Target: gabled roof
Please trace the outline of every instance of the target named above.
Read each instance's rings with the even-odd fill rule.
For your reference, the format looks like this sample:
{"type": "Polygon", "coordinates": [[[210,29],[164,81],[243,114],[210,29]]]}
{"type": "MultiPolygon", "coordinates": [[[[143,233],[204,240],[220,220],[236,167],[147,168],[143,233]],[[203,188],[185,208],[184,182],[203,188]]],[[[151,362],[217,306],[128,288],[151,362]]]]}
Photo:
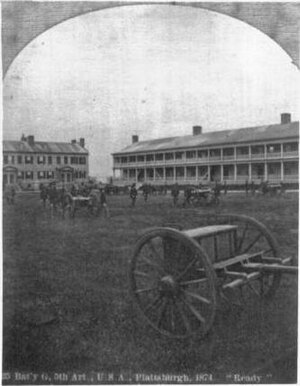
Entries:
{"type": "Polygon", "coordinates": [[[88,150],[82,147],[77,143],[70,143],[48,142],[36,142],[36,140],[32,146],[27,141],[23,141],[3,140],[3,152],[31,153],[60,154],[88,154],[88,150]]]}
{"type": "Polygon", "coordinates": [[[196,147],[200,148],[212,146],[224,145],[228,144],[228,145],[277,140],[299,137],[299,121],[285,124],[276,124],[264,126],[246,128],[211,132],[204,133],[197,135],[192,135],[172,137],[138,142],[131,144],[120,151],[113,154],[118,155],[136,153],[165,150],[183,149],[196,147]]]}

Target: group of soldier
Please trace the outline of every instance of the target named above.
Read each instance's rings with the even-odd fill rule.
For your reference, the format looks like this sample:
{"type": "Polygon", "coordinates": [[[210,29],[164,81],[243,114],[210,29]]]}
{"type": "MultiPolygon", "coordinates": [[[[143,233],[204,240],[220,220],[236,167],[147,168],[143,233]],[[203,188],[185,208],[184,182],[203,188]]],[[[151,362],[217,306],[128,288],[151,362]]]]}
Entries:
{"type": "Polygon", "coordinates": [[[55,210],[59,205],[64,209],[66,206],[71,205],[75,206],[75,202],[74,198],[79,197],[90,198],[89,202],[90,206],[96,207],[100,210],[101,209],[105,210],[106,217],[109,217],[109,209],[107,203],[106,196],[104,188],[100,187],[99,185],[93,184],[88,184],[82,183],[80,186],[73,184],[67,190],[64,186],[58,189],[55,181],[48,186],[41,184],[40,187],[40,198],[43,203],[43,207],[46,208],[47,201],[49,202],[51,210],[55,210]]]}
{"type": "MultiPolygon", "coordinates": [[[[178,204],[180,193],[180,188],[178,182],[171,186],[171,194],[174,207],[178,206],[178,204]]],[[[133,183],[130,188],[129,192],[129,196],[131,200],[131,207],[135,207],[136,202],[138,195],[138,190],[136,184],[137,183],[133,183]]],[[[184,190],[184,206],[191,204],[191,200],[194,188],[196,187],[186,187],[184,190]]],[[[148,200],[149,195],[152,191],[150,185],[145,184],[141,186],[141,189],[145,204],[148,200]]],[[[212,189],[212,192],[215,198],[219,197],[222,188],[220,184],[216,182],[212,189]]],[[[167,190],[166,186],[162,193],[166,194],[167,190]]],[[[203,188],[200,182],[198,189],[203,188]]]]}

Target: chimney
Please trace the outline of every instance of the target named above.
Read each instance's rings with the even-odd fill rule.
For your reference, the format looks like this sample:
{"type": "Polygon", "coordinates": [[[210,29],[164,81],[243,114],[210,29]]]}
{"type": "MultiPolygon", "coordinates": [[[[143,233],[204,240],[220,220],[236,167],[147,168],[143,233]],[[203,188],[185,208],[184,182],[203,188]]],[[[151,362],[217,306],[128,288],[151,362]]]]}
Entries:
{"type": "Polygon", "coordinates": [[[33,146],[34,144],[34,136],[32,135],[30,135],[27,137],[27,141],[30,146],[33,146]]]}
{"type": "Polygon", "coordinates": [[[282,113],[281,116],[281,124],[286,124],[291,123],[291,114],[289,113],[282,113]]]}
{"type": "Polygon", "coordinates": [[[85,146],[85,139],[84,138],[80,138],[79,143],[82,148],[86,147],[85,146]]]}
{"type": "Polygon", "coordinates": [[[71,140],[71,144],[76,144],[76,139],[72,139],[74,140],[71,140]]]}
{"type": "Polygon", "coordinates": [[[202,126],[193,126],[193,134],[194,136],[202,134],[202,126]]]}
{"type": "Polygon", "coordinates": [[[139,139],[138,135],[132,135],[132,144],[135,143],[136,143],[140,140],[139,139]]]}
{"type": "Polygon", "coordinates": [[[27,140],[27,139],[24,134],[22,134],[21,141],[22,141],[26,142],[27,140]]]}

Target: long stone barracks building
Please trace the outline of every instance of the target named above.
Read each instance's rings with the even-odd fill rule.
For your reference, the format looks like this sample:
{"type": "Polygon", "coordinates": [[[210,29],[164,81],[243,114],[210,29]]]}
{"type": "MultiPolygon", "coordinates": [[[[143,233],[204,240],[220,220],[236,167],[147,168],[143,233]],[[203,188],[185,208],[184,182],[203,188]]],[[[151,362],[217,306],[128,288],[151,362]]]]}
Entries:
{"type": "Polygon", "coordinates": [[[88,176],[89,167],[88,160],[89,154],[85,147],[85,141],[83,137],[79,141],[73,140],[69,143],[35,141],[34,136],[30,135],[26,137],[23,135],[20,141],[8,140],[3,140],[3,184],[18,184],[24,187],[31,187],[35,188],[42,183],[46,184],[54,180],[65,183],[78,182],[84,181],[88,176]]]}
{"type": "Polygon", "coordinates": [[[127,183],[138,182],[145,182],[155,184],[172,184],[176,182],[180,184],[196,184],[201,182],[216,181],[237,185],[243,183],[247,180],[259,183],[264,180],[273,183],[298,183],[299,141],[299,122],[291,122],[291,115],[285,112],[281,117],[281,123],[255,127],[204,133],[200,126],[193,126],[193,135],[158,139],[140,142],[137,135],[132,137],[132,144],[119,152],[113,154],[113,168],[115,180],[119,179],[127,183]]]}

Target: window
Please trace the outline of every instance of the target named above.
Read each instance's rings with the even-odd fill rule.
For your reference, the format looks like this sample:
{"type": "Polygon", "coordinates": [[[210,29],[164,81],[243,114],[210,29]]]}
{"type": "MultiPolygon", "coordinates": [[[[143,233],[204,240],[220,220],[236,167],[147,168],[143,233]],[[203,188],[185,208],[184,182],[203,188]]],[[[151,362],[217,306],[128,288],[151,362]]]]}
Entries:
{"type": "Polygon", "coordinates": [[[33,156],[25,156],[25,164],[33,164],[33,156]]]}
{"type": "Polygon", "coordinates": [[[145,158],[144,159],[144,155],[138,155],[137,158],[137,162],[144,162],[145,158]]]}
{"type": "Polygon", "coordinates": [[[237,155],[248,155],[249,153],[249,147],[237,147],[236,149],[237,155]]]}
{"type": "Polygon", "coordinates": [[[215,158],[213,157],[217,158],[220,158],[221,154],[221,150],[219,149],[211,149],[210,152],[210,157],[215,158]]]}
{"type": "Polygon", "coordinates": [[[31,171],[26,171],[25,178],[28,179],[33,180],[33,172],[31,171]]]}
{"type": "Polygon", "coordinates": [[[45,164],[45,157],[40,155],[40,156],[37,157],[37,163],[40,164],[45,164]]]}
{"type": "Polygon", "coordinates": [[[48,171],[47,174],[47,179],[53,179],[54,177],[54,171],[48,171]]]}
{"type": "Polygon", "coordinates": [[[4,164],[8,164],[8,155],[4,155],[3,158],[3,162],[4,164]]]}
{"type": "Polygon", "coordinates": [[[147,154],[146,157],[146,161],[149,162],[150,160],[150,162],[154,160],[154,155],[152,154],[147,154]]]}
{"type": "MultiPolygon", "coordinates": [[[[186,158],[190,159],[192,158],[196,158],[196,151],[187,151],[186,154],[186,158]]],[[[176,157],[177,159],[177,155],[176,153],[176,157]]]]}
{"type": "Polygon", "coordinates": [[[172,153],[166,153],[165,155],[165,159],[168,160],[173,160],[174,158],[174,154],[172,153]]]}
{"type": "Polygon", "coordinates": [[[18,158],[18,164],[22,164],[22,160],[23,162],[22,157],[23,156],[19,155],[18,156],[17,160],[18,158]]]}
{"type": "Polygon", "coordinates": [[[42,171],[38,171],[37,175],[38,179],[44,179],[45,177],[46,172],[42,171]]]}
{"type": "MultiPolygon", "coordinates": [[[[86,158],[84,157],[79,157],[79,164],[86,164],[86,158]]],[[[126,159],[125,164],[127,161],[127,157],[124,158],[126,159]]],[[[122,163],[124,163],[123,160],[122,163]]]]}
{"type": "Polygon", "coordinates": [[[52,156],[48,156],[48,164],[51,165],[52,163],[52,156]]]}
{"type": "Polygon", "coordinates": [[[226,157],[233,157],[234,155],[234,148],[224,148],[223,151],[223,156],[226,157]]]}
{"type": "Polygon", "coordinates": [[[296,143],[287,143],[283,144],[283,149],[285,152],[298,151],[298,143],[294,142],[296,143]]]}
{"type": "Polygon", "coordinates": [[[136,156],[129,156],[129,162],[136,162],[136,156]]]}
{"type": "Polygon", "coordinates": [[[159,154],[155,154],[155,160],[158,161],[162,161],[164,158],[164,154],[162,153],[157,153],[159,154]]]}
{"type": "Polygon", "coordinates": [[[10,160],[13,165],[15,162],[15,158],[12,154],[12,156],[10,156],[10,160]]]}
{"type": "Polygon", "coordinates": [[[279,144],[275,144],[273,145],[268,145],[267,148],[267,152],[270,153],[279,153],[281,150],[281,145],[279,144]]]}
{"type": "Polygon", "coordinates": [[[208,156],[208,150],[198,150],[198,158],[207,158],[208,156]]]}
{"type": "Polygon", "coordinates": [[[56,159],[57,164],[61,164],[61,157],[59,156],[57,156],[56,159]]]}
{"type": "Polygon", "coordinates": [[[176,152],[175,154],[175,158],[178,159],[183,159],[183,157],[184,153],[182,152],[176,152]]]}
{"type": "Polygon", "coordinates": [[[64,164],[68,164],[68,157],[66,156],[64,156],[64,164]]]}

